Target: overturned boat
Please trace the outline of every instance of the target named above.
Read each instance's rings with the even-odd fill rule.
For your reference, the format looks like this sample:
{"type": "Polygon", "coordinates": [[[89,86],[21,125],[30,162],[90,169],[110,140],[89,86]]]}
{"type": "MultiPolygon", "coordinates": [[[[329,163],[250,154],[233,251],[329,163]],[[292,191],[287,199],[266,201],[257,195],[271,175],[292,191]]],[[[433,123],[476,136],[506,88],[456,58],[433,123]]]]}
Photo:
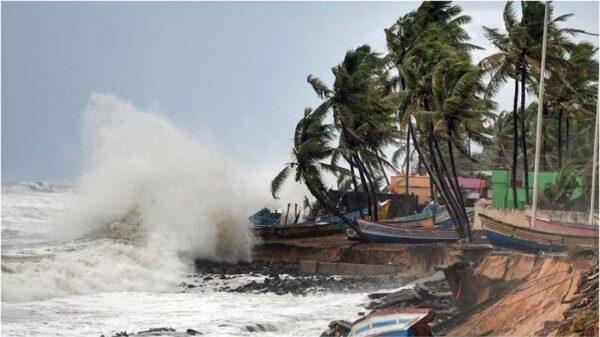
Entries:
{"type": "Polygon", "coordinates": [[[351,337],[379,337],[410,336],[432,336],[428,323],[435,319],[435,314],[433,310],[426,308],[404,308],[400,309],[384,309],[373,312],[355,322],[348,336],[351,337]]]}

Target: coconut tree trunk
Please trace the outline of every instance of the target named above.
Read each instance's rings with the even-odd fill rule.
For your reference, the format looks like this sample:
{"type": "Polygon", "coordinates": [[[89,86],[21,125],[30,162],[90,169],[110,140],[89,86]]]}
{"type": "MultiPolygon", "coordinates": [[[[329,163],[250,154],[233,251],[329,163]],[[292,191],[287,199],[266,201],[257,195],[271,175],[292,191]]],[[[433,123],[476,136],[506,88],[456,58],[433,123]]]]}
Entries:
{"type": "Polygon", "coordinates": [[[565,154],[565,160],[568,160],[569,156],[569,150],[570,130],[570,123],[569,114],[567,113],[565,117],[565,123],[566,121],[565,129],[566,127],[565,133],[566,131],[565,140],[565,146],[566,150],[565,154]]]}
{"type": "MultiPolygon", "coordinates": [[[[354,165],[350,159],[346,157],[344,157],[349,164],[350,166],[352,178],[352,182],[354,186],[355,199],[358,201],[359,199],[360,201],[358,186],[355,173],[355,169],[354,165]]],[[[359,213],[361,218],[364,216],[362,207],[359,208],[359,213]]]]}
{"type": "Polygon", "coordinates": [[[457,218],[465,237],[470,238],[468,227],[469,226],[463,204],[459,201],[461,197],[460,192],[457,185],[455,185],[444,159],[443,154],[440,149],[438,141],[433,132],[433,124],[430,123],[428,127],[429,133],[428,141],[430,149],[431,160],[437,173],[440,187],[440,193],[446,194],[446,198],[447,203],[454,207],[454,213],[457,218]]]}
{"type": "Polygon", "coordinates": [[[530,201],[529,194],[529,179],[528,175],[529,169],[528,165],[526,127],[525,128],[526,112],[525,106],[526,96],[526,81],[527,71],[525,61],[524,53],[522,50],[521,55],[521,121],[520,119],[521,126],[521,144],[523,156],[524,185],[525,195],[525,201],[528,205],[530,201]]]}
{"type": "Polygon", "coordinates": [[[449,154],[450,158],[450,162],[455,186],[458,190],[458,194],[457,196],[460,203],[464,210],[465,207],[464,200],[461,193],[456,171],[454,155],[452,142],[448,139],[449,154]]]}
{"type": "Polygon", "coordinates": [[[517,76],[515,76],[514,98],[513,105],[513,142],[513,154],[511,170],[511,179],[513,194],[513,205],[514,209],[518,209],[516,182],[518,147],[518,118],[517,111],[519,91],[519,81],[517,76]]]}
{"type": "MultiPolygon", "coordinates": [[[[411,131],[411,137],[413,141],[414,147],[417,152],[419,159],[420,163],[423,163],[425,170],[430,177],[431,178],[431,182],[437,186],[440,191],[441,189],[441,185],[435,174],[434,176],[434,167],[424,156],[422,149],[417,141],[415,133],[411,123],[409,120],[408,124],[411,131]]],[[[448,195],[442,193],[442,197],[446,203],[448,210],[449,214],[455,223],[459,228],[458,234],[461,238],[465,238],[465,234],[461,223],[456,213],[451,201],[448,199],[448,195]]],[[[434,159],[432,156],[432,160],[434,159]]]]}
{"type": "Polygon", "coordinates": [[[378,203],[376,191],[373,181],[374,178],[373,173],[369,166],[364,163],[361,158],[359,158],[360,164],[365,172],[365,175],[370,188],[369,187],[371,194],[373,211],[372,214],[372,218],[374,221],[378,221],[378,214],[377,209],[378,203]]]}
{"type": "Polygon", "coordinates": [[[364,236],[361,231],[359,227],[355,222],[351,221],[335,207],[331,205],[325,197],[321,193],[319,188],[313,184],[309,177],[308,177],[304,176],[305,185],[306,185],[309,191],[318,202],[329,211],[341,219],[346,225],[354,230],[361,239],[368,241],[364,236]],[[309,180],[305,179],[309,178],[309,180]]]}
{"type": "MultiPolygon", "coordinates": [[[[433,127],[431,124],[430,131],[431,137],[433,140],[434,145],[437,152],[437,158],[439,158],[440,165],[442,173],[449,186],[449,190],[453,195],[456,200],[456,204],[458,205],[457,211],[456,211],[462,222],[466,237],[471,238],[469,223],[462,195],[458,182],[455,171],[454,170],[454,174],[451,174],[446,164],[441,150],[439,144],[437,140],[433,135],[433,127]]],[[[452,162],[454,157],[450,146],[449,150],[452,162]]]]}
{"type": "Polygon", "coordinates": [[[562,166],[562,128],[563,112],[562,108],[559,108],[558,115],[558,122],[557,139],[558,145],[557,143],[558,168],[559,170],[562,166]]]}
{"type": "Polygon", "coordinates": [[[376,149],[375,152],[378,156],[378,160],[379,168],[389,189],[390,185],[390,181],[385,171],[382,159],[379,156],[378,152],[376,149]]]}
{"type": "Polygon", "coordinates": [[[448,171],[444,169],[443,158],[441,152],[436,153],[434,149],[435,141],[432,131],[432,126],[430,129],[430,135],[428,138],[428,142],[430,154],[430,159],[433,165],[435,173],[434,177],[437,177],[437,182],[436,186],[439,190],[446,203],[446,205],[453,216],[453,220],[457,223],[462,232],[462,237],[466,237],[470,241],[466,227],[469,225],[465,221],[462,215],[461,206],[452,187],[452,180],[448,171]]]}
{"type": "Polygon", "coordinates": [[[410,160],[410,129],[407,130],[406,145],[406,159],[405,180],[405,194],[409,195],[409,180],[410,160]]]}
{"type": "MultiPolygon", "coordinates": [[[[363,189],[367,197],[368,214],[372,220],[371,206],[371,202],[367,184],[365,178],[365,173],[359,164],[359,161],[357,155],[351,156],[353,162],[351,164],[355,165],[359,172],[360,177],[363,189]]],[[[342,129],[342,133],[346,141],[347,147],[352,150],[350,139],[348,135],[348,132],[345,126],[342,116],[339,117],[342,129]]],[[[360,212],[362,217],[362,207],[360,212]]]]}
{"type": "Polygon", "coordinates": [[[368,186],[363,169],[360,165],[357,157],[353,155],[353,161],[357,168],[359,172],[359,174],[361,181],[362,187],[367,199],[367,206],[368,214],[371,219],[373,219],[372,216],[371,197],[368,188],[368,186]]]}

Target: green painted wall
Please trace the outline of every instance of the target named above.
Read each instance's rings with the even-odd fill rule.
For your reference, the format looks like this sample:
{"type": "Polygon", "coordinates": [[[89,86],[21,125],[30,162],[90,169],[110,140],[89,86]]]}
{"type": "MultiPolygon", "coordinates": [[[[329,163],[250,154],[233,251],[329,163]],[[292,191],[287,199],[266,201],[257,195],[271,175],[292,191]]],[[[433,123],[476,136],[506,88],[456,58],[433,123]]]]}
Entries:
{"type": "MultiPolygon", "coordinates": [[[[501,209],[510,208],[514,208],[513,199],[513,193],[512,189],[509,189],[509,171],[499,170],[497,171],[492,171],[492,207],[501,209]]],[[[546,184],[554,182],[557,172],[539,172],[539,189],[542,190],[545,188],[546,184]]],[[[525,188],[517,188],[517,204],[519,209],[525,209],[525,188]]],[[[534,172],[528,172],[529,181],[530,199],[532,196],[533,190],[534,172]]]]}

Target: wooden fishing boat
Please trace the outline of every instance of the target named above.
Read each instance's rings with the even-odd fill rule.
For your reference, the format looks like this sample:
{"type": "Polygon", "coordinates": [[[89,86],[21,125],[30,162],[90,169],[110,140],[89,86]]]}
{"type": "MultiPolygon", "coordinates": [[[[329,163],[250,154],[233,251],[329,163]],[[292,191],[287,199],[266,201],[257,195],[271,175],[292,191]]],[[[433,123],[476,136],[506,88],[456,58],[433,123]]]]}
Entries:
{"type": "Polygon", "coordinates": [[[351,337],[374,337],[415,336],[431,336],[431,332],[428,323],[434,319],[435,315],[432,309],[424,308],[402,308],[400,309],[386,309],[375,311],[355,322],[348,336],[351,337]]]}
{"type": "MultiPolygon", "coordinates": [[[[544,231],[562,234],[580,235],[587,236],[591,236],[598,237],[599,233],[599,227],[596,225],[588,225],[573,223],[552,220],[544,218],[538,217],[537,216],[534,227],[539,230],[544,231]]],[[[528,223],[532,222],[531,221],[531,216],[526,215],[528,223]]]]}
{"type": "Polygon", "coordinates": [[[327,222],[305,222],[286,226],[254,226],[253,229],[254,234],[264,239],[270,240],[271,239],[286,239],[306,237],[311,237],[324,236],[339,233],[339,230],[327,222]]]}
{"type": "MultiPolygon", "coordinates": [[[[446,209],[442,209],[435,214],[435,224],[433,215],[426,219],[420,220],[405,221],[399,220],[401,221],[388,220],[379,222],[382,224],[398,227],[415,228],[423,228],[427,229],[436,228],[443,228],[454,227],[454,223],[449,213],[446,209]]],[[[472,223],[475,214],[474,209],[467,209],[467,215],[472,223]]]]}
{"type": "Polygon", "coordinates": [[[452,228],[429,229],[417,228],[409,228],[392,226],[359,218],[356,221],[365,239],[370,242],[379,243],[406,243],[410,244],[421,243],[450,242],[456,242],[459,238],[458,233],[452,228]]]}
{"type": "Polygon", "coordinates": [[[273,212],[267,208],[264,208],[252,215],[248,218],[254,225],[259,226],[273,226],[279,223],[282,213],[277,211],[273,212]]]}
{"type": "Polygon", "coordinates": [[[578,246],[593,247],[597,247],[598,243],[598,237],[567,234],[562,234],[538,230],[509,224],[484,214],[479,214],[487,239],[494,245],[511,249],[529,252],[537,252],[541,251],[558,252],[566,251],[570,247],[578,246]]]}
{"type": "Polygon", "coordinates": [[[421,228],[430,228],[434,227],[433,215],[435,210],[436,216],[436,221],[438,218],[438,214],[443,216],[444,207],[432,203],[427,206],[419,213],[406,216],[398,218],[389,219],[385,219],[379,218],[381,223],[385,223],[388,224],[402,227],[421,228]]]}

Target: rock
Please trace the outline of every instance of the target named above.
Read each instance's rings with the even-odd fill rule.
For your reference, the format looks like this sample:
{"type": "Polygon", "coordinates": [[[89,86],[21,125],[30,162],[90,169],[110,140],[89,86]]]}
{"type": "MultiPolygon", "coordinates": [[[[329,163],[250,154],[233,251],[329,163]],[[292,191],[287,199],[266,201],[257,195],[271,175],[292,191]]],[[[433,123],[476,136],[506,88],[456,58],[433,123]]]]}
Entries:
{"type": "Polygon", "coordinates": [[[196,330],[192,329],[187,329],[186,332],[188,335],[202,335],[202,333],[196,330]]]}
{"type": "Polygon", "coordinates": [[[272,325],[270,324],[260,324],[258,323],[254,325],[248,325],[244,327],[244,330],[250,332],[273,332],[278,330],[272,325]]]}
{"type": "Polygon", "coordinates": [[[352,327],[352,323],[349,322],[344,320],[336,320],[330,322],[326,331],[321,334],[321,337],[328,337],[347,336],[350,332],[352,327]]]}
{"type": "Polygon", "coordinates": [[[164,336],[166,332],[167,333],[175,332],[176,330],[172,328],[160,327],[162,328],[151,328],[147,330],[138,332],[136,335],[139,336],[164,336]]]}

